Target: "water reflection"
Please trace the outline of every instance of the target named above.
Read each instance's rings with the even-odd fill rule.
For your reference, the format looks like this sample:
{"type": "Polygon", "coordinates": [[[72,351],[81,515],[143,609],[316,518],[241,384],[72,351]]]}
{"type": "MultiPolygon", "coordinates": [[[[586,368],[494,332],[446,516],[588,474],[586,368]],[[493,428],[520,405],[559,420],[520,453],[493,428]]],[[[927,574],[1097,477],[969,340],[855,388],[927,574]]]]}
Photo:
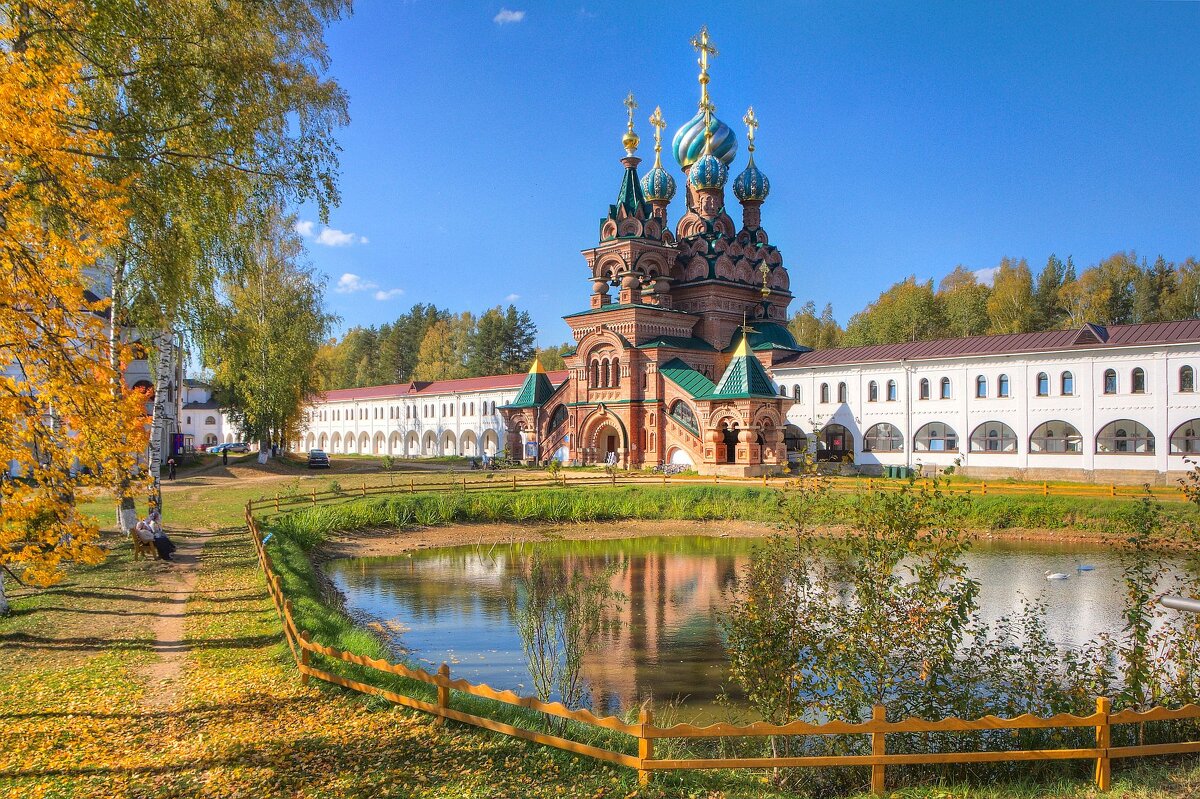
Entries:
{"type": "MultiPolygon", "coordinates": [[[[725,653],[719,616],[727,606],[733,581],[748,559],[753,540],[675,537],[537,544],[542,558],[559,560],[566,574],[603,575],[608,569],[611,588],[625,596],[594,646],[583,654],[582,668],[595,708],[610,711],[628,708],[649,697],[660,705],[673,700],[698,709],[709,706],[727,686],[725,653]]],[[[401,557],[338,560],[327,565],[328,574],[343,593],[350,614],[388,637],[394,649],[430,666],[450,662],[454,676],[530,694],[533,686],[510,608],[510,599],[527,571],[532,545],[438,549],[401,557]]],[[[1020,610],[1023,597],[1044,599],[1049,609],[1047,624],[1052,637],[1062,646],[1080,646],[1101,633],[1120,631],[1122,586],[1119,556],[1112,548],[1028,543],[980,543],[966,559],[972,576],[980,582],[981,617],[989,621],[1020,610]],[[1045,571],[1069,572],[1068,581],[1047,582],[1045,571]],[[1092,571],[1076,571],[1080,565],[1094,566],[1092,571]]]]}

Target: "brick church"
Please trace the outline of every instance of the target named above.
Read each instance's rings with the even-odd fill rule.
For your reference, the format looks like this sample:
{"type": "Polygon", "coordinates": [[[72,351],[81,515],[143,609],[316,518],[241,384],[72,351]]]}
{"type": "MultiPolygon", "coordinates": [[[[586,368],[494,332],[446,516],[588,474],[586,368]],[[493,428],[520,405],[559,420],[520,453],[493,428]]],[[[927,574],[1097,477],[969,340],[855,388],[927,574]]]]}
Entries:
{"type": "Polygon", "coordinates": [[[616,199],[600,223],[598,244],[583,251],[593,285],[588,309],[566,316],[577,346],[565,359],[569,376],[556,386],[536,361],[516,398],[501,409],[506,427],[506,450],[532,460],[559,459],[573,464],[608,463],[625,468],[685,463],[703,473],[747,476],[773,471],[786,462],[784,433],[786,402],[767,370],[783,358],[802,351],[786,328],[791,292],[782,258],[761,224],[761,209],[769,194],[769,181],[754,161],[756,120],[752,107],[745,115],[748,160],[731,185],[740,207],[740,225],[730,216],[725,189],[738,148],[734,132],[717,118],[708,91],[708,60],[716,52],[705,29],[691,42],[701,55],[699,112],[675,133],[670,148],[683,176],[685,210],[673,226],[667,210],[676,192],[676,181],[662,164],[662,133],[666,123],[659,108],[648,120],[655,130],[655,161],[648,173],[639,178],[633,96],[627,97],[628,121],[623,141],[622,175],[616,199]]]}

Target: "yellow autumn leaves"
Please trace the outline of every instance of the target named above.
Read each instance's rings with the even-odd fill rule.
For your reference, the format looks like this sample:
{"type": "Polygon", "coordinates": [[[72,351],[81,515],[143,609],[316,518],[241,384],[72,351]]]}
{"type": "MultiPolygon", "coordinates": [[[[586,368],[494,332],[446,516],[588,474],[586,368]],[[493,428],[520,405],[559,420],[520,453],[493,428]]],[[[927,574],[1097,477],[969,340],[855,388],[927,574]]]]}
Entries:
{"type": "MultiPolygon", "coordinates": [[[[143,448],[145,433],[138,402],[109,364],[104,318],[108,304],[89,291],[90,274],[123,229],[123,188],[103,182],[91,168],[104,136],[86,126],[87,112],[77,91],[83,76],[82,64],[45,29],[23,29],[21,15],[0,15],[0,220],[0,471],[19,477],[0,481],[0,564],[22,573],[27,582],[52,583],[63,560],[97,561],[96,525],[75,511],[75,498],[114,470],[132,468],[129,454],[143,448]]],[[[65,26],[79,20],[81,10],[71,3],[57,3],[56,18],[65,26]]]]}

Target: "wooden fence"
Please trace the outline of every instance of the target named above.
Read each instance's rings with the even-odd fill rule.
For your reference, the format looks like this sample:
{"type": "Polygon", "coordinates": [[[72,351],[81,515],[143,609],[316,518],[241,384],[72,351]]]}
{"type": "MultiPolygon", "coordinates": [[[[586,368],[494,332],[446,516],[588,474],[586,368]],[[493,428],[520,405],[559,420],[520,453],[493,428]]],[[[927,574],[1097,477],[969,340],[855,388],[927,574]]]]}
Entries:
{"type": "MultiPolygon", "coordinates": [[[[562,472],[558,477],[522,478],[519,471],[452,477],[441,481],[421,482],[410,476],[390,472],[388,484],[368,485],[365,480],[358,486],[344,487],[340,490],[315,491],[282,494],[252,503],[256,512],[265,513],[291,511],[303,506],[375,496],[417,492],[519,490],[542,487],[713,485],[761,486],[782,488],[792,485],[823,486],[840,493],[897,491],[909,483],[908,479],[817,476],[738,478],[714,476],[626,473],[570,475],[562,472]]],[[[948,494],[1099,498],[1108,499],[1139,499],[1149,495],[1161,501],[1188,501],[1177,487],[1141,487],[1110,485],[947,481],[937,481],[938,489],[948,494]]],[[[935,482],[927,477],[915,480],[917,486],[932,487],[935,482]]]]}
{"type": "MultiPolygon", "coordinates": [[[[763,769],[809,767],[870,767],[872,793],[884,795],[887,766],[1066,760],[1094,760],[1094,781],[1099,790],[1109,790],[1113,759],[1200,752],[1200,741],[1113,747],[1113,726],[1161,721],[1200,719],[1200,706],[1113,711],[1110,698],[1097,697],[1095,713],[1087,715],[1059,714],[1044,718],[1026,714],[1013,718],[990,716],[970,720],[950,718],[934,721],[912,717],[899,721],[886,721],[886,707],[876,704],[870,721],[812,723],[799,721],[781,725],[766,723],[656,726],[649,706],[642,706],[637,724],[572,708],[453,678],[446,662],[434,673],[337,649],[316,641],[297,627],[291,602],[285,597],[281,580],[272,566],[254,511],[276,511],[299,504],[345,499],[346,492],[324,492],[301,498],[286,497],[247,503],[245,515],[270,595],[281,619],[285,638],[304,683],[314,678],[436,716],[439,724],[448,719],[636,770],[644,785],[654,772],[693,769],[763,769]],[[693,739],[742,740],[750,738],[832,735],[868,735],[871,754],[853,755],[681,758],[656,756],[656,742],[693,739]],[[1094,729],[1094,746],[1083,748],[993,750],[966,752],[887,753],[887,736],[892,734],[1008,731],[1085,728],[1094,729]],[[454,694],[484,699],[624,736],[627,745],[608,748],[514,725],[454,707],[454,694]],[[314,665],[313,655],[430,685],[437,693],[432,702],[340,675],[314,665]]],[[[509,488],[505,481],[463,482],[411,484],[408,490],[464,490],[509,488]]],[[[516,481],[514,476],[510,490],[562,484],[563,480],[516,481]]],[[[365,487],[351,496],[365,496],[398,490],[394,486],[365,487]]],[[[568,479],[570,485],[611,484],[611,479],[568,479]]]]}

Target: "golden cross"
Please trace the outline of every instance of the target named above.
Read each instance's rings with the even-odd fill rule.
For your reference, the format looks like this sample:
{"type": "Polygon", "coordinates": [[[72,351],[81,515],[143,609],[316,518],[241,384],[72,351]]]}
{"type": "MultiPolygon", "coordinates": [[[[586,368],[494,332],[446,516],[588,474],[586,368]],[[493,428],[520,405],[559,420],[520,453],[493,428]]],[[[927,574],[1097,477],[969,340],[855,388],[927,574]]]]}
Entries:
{"type": "Polygon", "coordinates": [[[661,111],[661,107],[656,107],[654,113],[649,117],[649,122],[655,129],[655,148],[656,160],[655,165],[660,167],[661,139],[662,131],[668,125],[661,111]]]}
{"type": "Polygon", "coordinates": [[[702,27],[698,35],[692,38],[690,45],[699,52],[698,64],[701,68],[699,79],[702,89],[702,93],[700,105],[700,110],[711,112],[715,110],[710,107],[707,85],[709,81],[708,68],[708,59],[710,55],[715,57],[719,53],[709,36],[706,25],[702,27]]]}
{"type": "Polygon", "coordinates": [[[747,127],[748,152],[753,152],[755,148],[754,144],[754,140],[759,123],[755,114],[753,107],[751,106],[742,120],[747,127]]]}
{"type": "Polygon", "coordinates": [[[634,124],[634,111],[638,106],[632,92],[630,92],[625,99],[623,103],[627,109],[628,119],[628,130],[632,133],[634,124]]]}
{"type": "Polygon", "coordinates": [[[770,289],[768,285],[768,277],[770,270],[764,259],[760,264],[759,269],[762,275],[762,281],[761,293],[763,297],[767,297],[770,293],[770,289]]]}

